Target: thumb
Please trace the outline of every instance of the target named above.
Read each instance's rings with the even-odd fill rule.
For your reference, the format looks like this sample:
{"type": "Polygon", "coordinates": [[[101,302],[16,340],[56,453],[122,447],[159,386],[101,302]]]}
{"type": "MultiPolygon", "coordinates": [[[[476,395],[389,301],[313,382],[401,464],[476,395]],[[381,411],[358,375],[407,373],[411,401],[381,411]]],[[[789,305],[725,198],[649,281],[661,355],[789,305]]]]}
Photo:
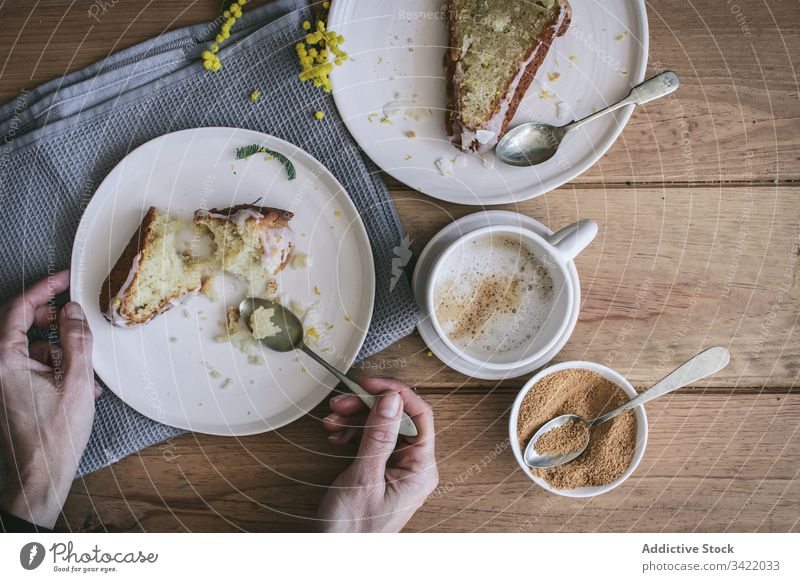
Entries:
{"type": "Polygon", "coordinates": [[[384,484],[386,464],[396,445],[399,431],[402,409],[402,398],[397,392],[391,391],[380,396],[368,417],[365,424],[357,458],[354,464],[360,478],[367,482],[384,484]]]}
{"type": "Polygon", "coordinates": [[[63,374],[65,383],[72,385],[79,385],[83,384],[94,387],[94,379],[92,365],[92,334],[80,305],[74,302],[69,302],[61,311],[59,321],[59,335],[63,353],[63,374]]]}

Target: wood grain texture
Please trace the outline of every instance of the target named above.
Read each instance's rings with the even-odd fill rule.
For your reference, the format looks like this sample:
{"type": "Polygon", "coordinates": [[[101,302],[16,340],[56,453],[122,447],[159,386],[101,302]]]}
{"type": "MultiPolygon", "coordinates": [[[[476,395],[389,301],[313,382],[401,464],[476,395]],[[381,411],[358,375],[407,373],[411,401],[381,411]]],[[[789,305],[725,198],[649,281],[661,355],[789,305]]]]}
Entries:
{"type": "MultiPolygon", "coordinates": [[[[800,144],[796,138],[800,128],[796,55],[800,53],[800,31],[795,3],[758,1],[736,4],[743,14],[732,14],[729,3],[721,5],[715,0],[647,3],[650,28],[649,74],[668,68],[680,74],[682,86],[672,99],[654,102],[637,110],[622,136],[598,164],[577,179],[576,183],[713,182],[764,180],[792,181],[800,178],[800,144]]],[[[5,2],[0,5],[0,19],[8,32],[0,40],[0,53],[6,56],[0,68],[0,102],[15,98],[19,91],[102,59],[109,54],[176,27],[213,20],[218,6],[217,0],[194,0],[187,2],[154,2],[150,0],[75,2],[67,0],[23,4],[5,2]]],[[[265,2],[249,2],[250,9],[265,2]]]]}
{"type": "MultiPolygon", "coordinates": [[[[610,364],[639,386],[653,381],[704,346],[721,343],[733,351],[732,365],[699,388],[680,392],[649,405],[650,441],[642,464],[630,480],[616,491],[588,501],[572,501],[545,493],[522,474],[507,446],[506,413],[525,378],[493,383],[472,380],[443,367],[415,334],[357,367],[359,373],[396,376],[419,387],[435,408],[440,487],[407,527],[417,531],[799,531],[800,482],[797,478],[800,356],[798,344],[800,217],[798,205],[800,170],[800,112],[795,57],[800,53],[800,19],[794,2],[738,3],[738,14],[728,4],[710,0],[648,3],[650,34],[649,74],[670,68],[680,74],[683,86],[672,98],[637,109],[616,145],[591,169],[570,184],[536,200],[505,208],[534,217],[555,229],[581,218],[594,217],[601,224],[598,238],[577,260],[583,291],[581,316],[574,335],[556,360],[588,359],[610,364]]],[[[311,415],[275,433],[238,439],[187,435],[129,457],[76,483],[58,528],[85,531],[304,531],[314,527],[313,515],[326,487],[347,464],[354,450],[340,451],[328,444],[316,419],[328,411],[323,404],[311,415]]],[[[85,2],[50,0],[26,4],[0,3],[0,19],[6,32],[0,39],[0,101],[9,100],[43,82],[95,62],[116,51],[176,27],[214,19],[218,0],[85,2]]],[[[402,220],[418,254],[430,237],[453,219],[480,210],[433,201],[388,178],[402,220]]]]}
{"type": "MultiPolygon", "coordinates": [[[[731,395],[703,394],[696,389],[655,400],[648,408],[650,435],[645,457],[634,475],[614,492],[589,500],[572,500],[547,493],[529,480],[518,466],[508,445],[507,414],[517,392],[504,390],[488,394],[439,393],[427,395],[435,414],[440,485],[406,529],[415,531],[797,531],[799,490],[797,459],[800,454],[797,419],[800,412],[800,395],[731,395]]],[[[59,526],[84,531],[302,531],[314,528],[313,516],[326,487],[347,464],[355,448],[340,450],[326,442],[318,420],[309,416],[275,433],[239,439],[189,435],[177,439],[161,452],[156,446],[76,483],[59,526]]],[[[311,415],[319,418],[328,412],[323,405],[311,415]]]]}
{"type": "MultiPolygon", "coordinates": [[[[597,238],[576,260],[582,287],[582,309],[574,334],[556,360],[587,359],[615,368],[637,385],[653,382],[702,348],[715,344],[727,346],[733,354],[731,365],[708,381],[719,387],[789,387],[797,385],[800,357],[798,317],[800,310],[800,213],[795,187],[638,187],[596,188],[567,186],[524,204],[497,207],[535,217],[556,230],[581,218],[595,218],[601,227],[597,238]]],[[[420,386],[477,387],[488,383],[462,376],[431,356],[417,333],[361,364],[363,370],[389,373],[420,386]]],[[[398,212],[412,238],[412,249],[417,256],[430,238],[453,220],[480,210],[436,201],[411,191],[394,193],[398,212]]],[[[510,380],[502,384],[518,386],[521,380],[510,380]]]]}

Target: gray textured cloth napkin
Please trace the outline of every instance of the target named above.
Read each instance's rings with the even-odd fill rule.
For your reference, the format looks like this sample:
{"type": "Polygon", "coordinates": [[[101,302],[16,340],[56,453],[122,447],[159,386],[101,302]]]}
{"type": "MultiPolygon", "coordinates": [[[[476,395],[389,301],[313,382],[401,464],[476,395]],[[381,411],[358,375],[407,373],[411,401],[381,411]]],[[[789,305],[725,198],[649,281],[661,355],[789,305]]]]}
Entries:
{"type": "MultiPolygon", "coordinates": [[[[0,230],[3,242],[0,248],[0,299],[2,303],[51,271],[69,266],[72,243],[84,206],[107,173],[130,151],[154,137],[182,129],[209,126],[231,126],[261,131],[288,140],[312,154],[338,177],[357,207],[371,239],[377,277],[374,316],[358,360],[377,352],[414,330],[418,314],[407,279],[399,272],[408,255],[408,245],[387,187],[347,132],[330,96],[297,79],[299,67],[293,47],[303,36],[301,21],[311,18],[305,0],[282,0],[244,13],[218,55],[224,64],[221,71],[212,74],[203,68],[199,56],[216,34],[221,21],[178,29],[118,53],[94,65],[26,91],[0,109],[0,230]],[[263,94],[256,106],[247,99],[252,88],[260,88],[263,94]],[[324,111],[325,122],[314,120],[313,111],[324,111]]],[[[108,392],[98,401],[92,436],[79,468],[79,475],[92,472],[138,450],[163,441],[183,431],[146,419],[108,392]]]]}

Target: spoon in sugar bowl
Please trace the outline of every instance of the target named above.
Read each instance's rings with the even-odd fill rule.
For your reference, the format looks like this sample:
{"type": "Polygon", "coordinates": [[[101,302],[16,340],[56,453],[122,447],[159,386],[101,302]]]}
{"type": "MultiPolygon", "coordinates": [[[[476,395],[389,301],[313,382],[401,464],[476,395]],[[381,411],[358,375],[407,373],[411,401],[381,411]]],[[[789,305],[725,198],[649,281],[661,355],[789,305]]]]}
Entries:
{"type": "Polygon", "coordinates": [[[673,72],[665,71],[647,80],[632,89],[628,96],[621,100],[584,118],[559,127],[540,122],[533,122],[522,124],[507,132],[496,146],[495,153],[502,162],[512,166],[527,167],[542,163],[553,157],[558,149],[566,133],[629,104],[641,105],[674,92],[679,86],[678,76],[673,72]]]}
{"type": "MultiPolygon", "coordinates": [[[[309,347],[304,340],[304,330],[301,322],[295,314],[278,303],[266,299],[256,298],[245,298],[239,305],[240,316],[244,321],[248,328],[261,343],[273,351],[282,352],[288,352],[294,350],[300,350],[324,367],[361,400],[368,408],[372,409],[379,395],[370,394],[356,382],[337,369],[309,347]],[[258,329],[259,335],[253,328],[251,316],[262,307],[263,315],[259,323],[263,329],[258,329]]],[[[417,429],[411,418],[403,412],[399,431],[401,435],[412,437],[419,435],[417,429]]]]}
{"type": "Polygon", "coordinates": [[[591,429],[614,418],[624,412],[713,374],[725,367],[730,362],[730,352],[723,347],[712,347],[698,354],[680,366],[650,388],[617,408],[592,420],[587,420],[575,414],[565,414],[557,417],[544,424],[533,436],[527,444],[523,456],[525,463],[532,468],[549,468],[567,463],[581,455],[588,446],[591,436],[591,429]],[[566,427],[562,430],[571,432],[568,440],[574,442],[574,447],[564,454],[549,455],[537,452],[536,447],[538,441],[546,434],[560,427],[566,427]]]}

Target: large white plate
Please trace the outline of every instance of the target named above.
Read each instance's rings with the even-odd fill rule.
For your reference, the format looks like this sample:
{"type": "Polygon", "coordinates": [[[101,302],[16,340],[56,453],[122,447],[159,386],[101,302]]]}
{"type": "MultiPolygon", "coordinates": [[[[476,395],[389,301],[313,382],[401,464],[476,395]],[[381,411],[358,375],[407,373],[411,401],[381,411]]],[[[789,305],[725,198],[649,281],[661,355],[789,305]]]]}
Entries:
{"type": "MultiPolygon", "coordinates": [[[[331,74],[336,104],[350,132],[376,164],[402,182],[433,197],[457,203],[486,205],[515,202],[541,195],[569,181],[593,165],[614,143],[632,113],[632,105],[567,135],[556,157],[534,168],[516,168],[497,163],[490,170],[474,155],[467,156],[467,167],[455,168],[453,176],[442,176],[434,164],[439,159],[449,160],[459,152],[448,141],[443,126],[445,98],[442,58],[447,43],[446,20],[441,10],[444,0],[369,0],[334,0],[329,18],[329,27],[345,37],[344,47],[351,58],[331,74]],[[392,124],[380,123],[384,106],[398,99],[409,100],[415,96],[418,104],[433,111],[433,116],[422,122],[396,115],[392,124]]],[[[536,120],[561,125],[586,115],[626,96],[631,87],[644,79],[648,49],[648,24],[643,0],[569,0],[573,10],[573,21],[566,35],[555,40],[511,125],[536,120]]]]}
{"type": "Polygon", "coordinates": [[[73,248],[71,294],[85,309],[94,337],[94,367],[99,376],[125,403],[154,420],[193,431],[224,435],[246,435],[274,429],[293,421],[317,405],[337,381],[301,354],[264,352],[265,365],[250,364],[246,355],[229,343],[216,342],[226,306],[238,304],[245,290],[229,277],[217,282],[218,302],[199,295],[137,328],[125,329],[113,327],[103,318],[98,305],[99,287],[150,205],[188,220],[196,208],[226,207],[262,198],[260,204],[294,211],[292,223],[298,251],[308,253],[309,265],[306,269],[286,268],[280,273],[279,285],[286,298],[307,305],[319,300],[316,312],[326,357],[342,371],[350,367],[362,344],[371,319],[374,290],[374,267],[368,237],[356,210],[342,186],[319,162],[292,144],[257,132],[230,128],[209,128],[177,132],[157,138],[136,149],[118,164],[97,189],[82,218],[73,248]],[[290,182],[280,162],[257,155],[245,161],[234,160],[235,148],[254,143],[265,145],[289,156],[297,169],[297,179],[290,182]]]}

